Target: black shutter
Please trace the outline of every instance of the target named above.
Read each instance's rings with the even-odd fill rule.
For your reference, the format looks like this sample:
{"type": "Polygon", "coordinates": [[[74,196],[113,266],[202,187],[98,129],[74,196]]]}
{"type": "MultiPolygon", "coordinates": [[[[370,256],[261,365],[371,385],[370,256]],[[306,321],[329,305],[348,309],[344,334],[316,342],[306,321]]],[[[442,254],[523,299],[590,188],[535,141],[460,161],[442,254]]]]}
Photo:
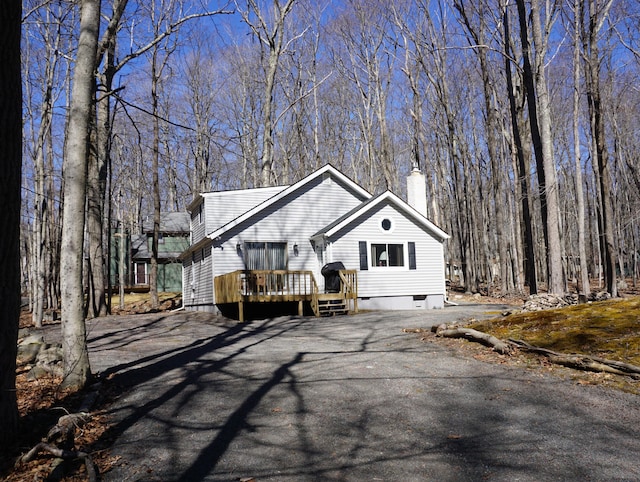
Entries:
{"type": "Polygon", "coordinates": [[[360,266],[360,270],[368,270],[367,244],[366,241],[359,241],[360,266]]]}
{"type": "Polygon", "coordinates": [[[415,246],[415,242],[408,242],[408,249],[409,265],[409,269],[412,270],[416,270],[416,259],[415,246]]]}

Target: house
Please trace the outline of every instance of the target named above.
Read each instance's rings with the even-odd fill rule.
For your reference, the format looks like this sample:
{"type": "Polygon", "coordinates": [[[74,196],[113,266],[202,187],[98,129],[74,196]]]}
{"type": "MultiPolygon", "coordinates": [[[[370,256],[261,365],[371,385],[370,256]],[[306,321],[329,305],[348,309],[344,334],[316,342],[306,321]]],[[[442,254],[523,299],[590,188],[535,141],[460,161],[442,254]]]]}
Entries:
{"type": "MultiPolygon", "coordinates": [[[[121,262],[124,270],[122,274],[126,291],[148,291],[151,268],[153,228],[153,218],[149,215],[143,222],[141,234],[134,235],[118,232],[113,234],[111,272],[112,286],[119,284],[118,270],[121,262]]],[[[180,254],[189,247],[190,233],[190,218],[188,213],[182,212],[162,212],[160,218],[158,245],[158,265],[157,288],[159,292],[182,292],[182,263],[179,258],[180,254]]]]}
{"type": "Polygon", "coordinates": [[[411,206],[390,191],[374,196],[331,165],[326,165],[294,184],[287,186],[204,193],[197,195],[188,207],[191,223],[191,245],[181,256],[183,264],[183,304],[187,310],[219,311],[237,303],[240,319],[247,304],[280,302],[297,303],[299,312],[307,305],[316,316],[321,313],[323,304],[339,306],[344,310],[439,308],[444,306],[446,295],[443,244],[449,236],[426,218],[426,190],[422,174],[415,170],[408,179],[409,198],[416,207],[411,206]],[[339,294],[326,293],[331,276],[339,278],[339,294]],[[322,272],[323,265],[342,262],[326,279],[322,272]]]}

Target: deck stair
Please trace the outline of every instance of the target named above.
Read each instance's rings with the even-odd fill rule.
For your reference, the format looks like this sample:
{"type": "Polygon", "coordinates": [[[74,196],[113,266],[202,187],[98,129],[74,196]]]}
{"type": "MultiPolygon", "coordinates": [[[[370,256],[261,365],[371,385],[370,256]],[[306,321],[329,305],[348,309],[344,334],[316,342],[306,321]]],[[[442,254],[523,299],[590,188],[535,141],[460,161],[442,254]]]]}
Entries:
{"type": "Polygon", "coordinates": [[[318,294],[318,315],[324,317],[349,314],[349,306],[346,298],[340,293],[334,293],[330,294],[318,294]]]}

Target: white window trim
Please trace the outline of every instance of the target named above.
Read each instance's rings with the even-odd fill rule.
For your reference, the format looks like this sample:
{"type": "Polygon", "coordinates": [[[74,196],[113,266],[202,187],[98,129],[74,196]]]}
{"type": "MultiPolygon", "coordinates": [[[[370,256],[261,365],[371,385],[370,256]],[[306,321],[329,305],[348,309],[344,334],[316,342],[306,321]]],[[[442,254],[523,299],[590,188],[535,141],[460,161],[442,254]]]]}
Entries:
{"type": "MultiPolygon", "coordinates": [[[[395,221],[392,216],[384,215],[383,215],[378,218],[378,227],[379,231],[385,235],[389,235],[393,233],[395,230],[395,225],[396,225],[395,221]],[[382,224],[385,219],[387,219],[390,221],[391,225],[389,230],[385,230],[382,225],[382,224]]],[[[398,243],[389,243],[392,244],[400,244],[398,243]]]]}
{"type": "Polygon", "coordinates": [[[409,271],[408,248],[408,241],[394,240],[388,240],[379,240],[367,241],[367,253],[369,268],[371,270],[381,270],[386,272],[401,271],[409,271]],[[402,245],[403,253],[403,266],[378,266],[371,255],[371,244],[383,244],[387,245],[391,244],[402,245]]]}

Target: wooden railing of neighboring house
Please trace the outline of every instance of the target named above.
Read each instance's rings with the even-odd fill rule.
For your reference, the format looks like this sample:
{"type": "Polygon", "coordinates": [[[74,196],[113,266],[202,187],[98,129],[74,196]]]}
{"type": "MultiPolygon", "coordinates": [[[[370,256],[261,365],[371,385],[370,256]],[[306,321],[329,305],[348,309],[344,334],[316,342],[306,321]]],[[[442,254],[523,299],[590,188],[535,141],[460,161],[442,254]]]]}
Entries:
{"type": "Polygon", "coordinates": [[[316,316],[320,316],[320,310],[319,305],[329,300],[344,300],[345,311],[357,311],[357,270],[340,270],[341,288],[339,293],[320,294],[312,271],[266,270],[239,270],[215,277],[214,281],[215,299],[217,304],[238,303],[240,321],[244,321],[244,303],[279,302],[298,302],[298,314],[303,315],[303,307],[305,302],[309,302],[312,310],[316,316]]]}

